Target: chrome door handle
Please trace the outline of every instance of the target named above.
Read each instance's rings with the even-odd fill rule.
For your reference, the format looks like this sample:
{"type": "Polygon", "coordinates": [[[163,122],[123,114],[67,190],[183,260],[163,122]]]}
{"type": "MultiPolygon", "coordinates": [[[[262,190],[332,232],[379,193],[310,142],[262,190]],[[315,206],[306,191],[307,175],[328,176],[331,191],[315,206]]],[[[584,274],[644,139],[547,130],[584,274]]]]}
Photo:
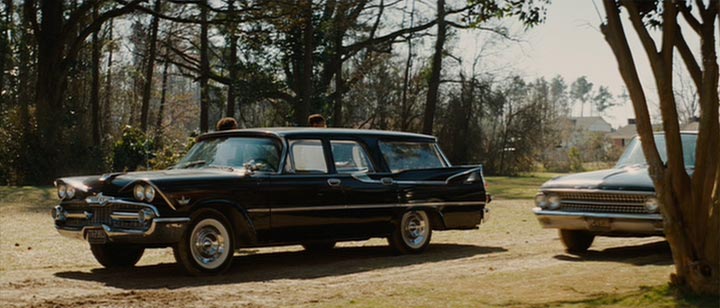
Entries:
{"type": "Polygon", "coordinates": [[[388,177],[383,177],[385,178],[381,178],[380,181],[383,185],[390,185],[394,184],[394,180],[393,179],[388,177]]]}
{"type": "Polygon", "coordinates": [[[341,182],[341,180],[336,178],[331,178],[327,180],[328,185],[333,186],[331,187],[336,187],[340,186],[341,182]]]}

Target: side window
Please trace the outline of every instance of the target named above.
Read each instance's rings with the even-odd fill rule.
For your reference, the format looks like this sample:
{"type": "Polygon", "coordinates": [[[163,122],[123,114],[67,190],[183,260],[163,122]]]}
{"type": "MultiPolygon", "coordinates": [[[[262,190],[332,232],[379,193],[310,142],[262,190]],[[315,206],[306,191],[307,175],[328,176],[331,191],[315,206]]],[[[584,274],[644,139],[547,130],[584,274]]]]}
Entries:
{"type": "Polygon", "coordinates": [[[291,140],[289,143],[289,160],[291,163],[287,171],[291,173],[306,174],[323,174],[328,172],[322,144],[321,140],[303,139],[305,140],[291,140]]]}
{"type": "Polygon", "coordinates": [[[445,163],[434,143],[424,142],[412,142],[380,141],[379,143],[382,154],[392,172],[397,172],[405,170],[422,169],[439,168],[446,167],[445,163]]]}
{"type": "Polygon", "coordinates": [[[365,150],[358,142],[352,141],[332,140],[331,142],[332,153],[337,173],[341,174],[358,173],[358,172],[365,173],[374,172],[373,168],[369,158],[365,150]]]}

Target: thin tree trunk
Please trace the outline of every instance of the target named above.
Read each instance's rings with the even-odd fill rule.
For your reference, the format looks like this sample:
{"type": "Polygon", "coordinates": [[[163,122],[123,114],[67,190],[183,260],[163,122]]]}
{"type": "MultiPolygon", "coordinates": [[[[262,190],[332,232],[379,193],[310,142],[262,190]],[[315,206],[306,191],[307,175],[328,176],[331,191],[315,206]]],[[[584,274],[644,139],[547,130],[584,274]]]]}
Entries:
{"type": "MultiPolygon", "coordinates": [[[[149,119],[149,109],[151,94],[152,84],[154,72],[157,43],[157,37],[159,25],[159,18],[157,15],[153,15],[151,23],[150,36],[148,43],[148,49],[145,56],[146,60],[142,98],[141,113],[141,129],[143,132],[147,132],[149,119]]],[[[161,0],[156,0],[154,10],[157,14],[161,12],[161,0]]]]}
{"type": "Polygon", "coordinates": [[[300,80],[294,81],[300,83],[300,97],[299,102],[296,106],[295,115],[295,122],[300,125],[306,124],[307,118],[310,112],[313,93],[313,63],[314,41],[313,37],[314,33],[314,29],[312,17],[312,1],[308,0],[302,0],[303,19],[302,42],[302,59],[300,80]]]}
{"type": "MultiPolygon", "coordinates": [[[[230,81],[228,85],[227,95],[226,117],[235,117],[236,104],[237,99],[236,90],[236,86],[238,78],[238,73],[237,64],[238,60],[237,53],[237,38],[235,33],[237,25],[230,23],[229,44],[229,56],[228,63],[229,77],[230,81]]],[[[228,10],[232,15],[234,11],[234,0],[228,2],[228,10]]]]}
{"type": "MultiPolygon", "coordinates": [[[[101,131],[111,131],[111,127],[103,127],[102,123],[107,123],[108,126],[110,126],[112,122],[112,111],[111,107],[112,97],[112,72],[113,54],[114,48],[110,47],[108,51],[108,55],[106,75],[105,94],[105,99],[102,110],[103,110],[104,118],[101,124],[101,131]]],[[[109,28],[108,39],[111,45],[113,42],[113,18],[109,22],[109,28]]]]}
{"type": "Polygon", "coordinates": [[[2,21],[2,25],[0,27],[0,99],[0,111],[5,109],[4,105],[7,100],[1,97],[5,87],[6,67],[10,67],[7,62],[12,58],[11,51],[10,53],[11,39],[10,30],[12,23],[13,8],[14,8],[12,0],[4,0],[5,11],[4,12],[5,17],[2,21]]]}
{"type": "Polygon", "coordinates": [[[156,127],[155,144],[159,146],[161,141],[161,137],[163,133],[163,126],[162,126],[164,111],[166,100],[166,96],[168,84],[168,76],[169,60],[167,54],[165,56],[165,61],[163,65],[162,80],[162,84],[160,102],[158,111],[156,123],[156,127]]]}
{"type": "Polygon", "coordinates": [[[207,0],[200,1],[201,18],[200,57],[200,128],[200,132],[207,132],[209,127],[209,63],[208,20],[208,10],[207,8],[208,4],[207,0]]]}
{"type": "MultiPolygon", "coordinates": [[[[92,33],[92,53],[91,57],[92,65],[92,78],[90,102],[91,106],[92,128],[92,141],[94,146],[101,146],[100,117],[100,99],[99,95],[100,85],[100,55],[101,49],[99,35],[99,29],[92,33]]],[[[93,9],[93,20],[98,19],[98,5],[96,4],[93,9]]]]}
{"type": "Polygon", "coordinates": [[[438,95],[440,83],[440,78],[442,67],[442,62],[444,45],[446,38],[446,33],[447,29],[445,19],[445,0],[437,0],[438,21],[437,26],[438,28],[438,32],[435,44],[435,48],[431,66],[431,75],[428,81],[428,90],[424,115],[422,132],[425,134],[432,134],[435,115],[438,99],[438,95]]]}
{"type": "MultiPolygon", "coordinates": [[[[400,131],[407,131],[409,127],[410,107],[409,109],[407,95],[408,95],[410,79],[410,72],[412,67],[413,53],[413,37],[411,32],[408,37],[407,48],[407,57],[404,70],[403,85],[401,100],[401,108],[400,131]]],[[[415,0],[413,0],[410,15],[410,23],[409,27],[412,28],[414,25],[415,0]]]]}

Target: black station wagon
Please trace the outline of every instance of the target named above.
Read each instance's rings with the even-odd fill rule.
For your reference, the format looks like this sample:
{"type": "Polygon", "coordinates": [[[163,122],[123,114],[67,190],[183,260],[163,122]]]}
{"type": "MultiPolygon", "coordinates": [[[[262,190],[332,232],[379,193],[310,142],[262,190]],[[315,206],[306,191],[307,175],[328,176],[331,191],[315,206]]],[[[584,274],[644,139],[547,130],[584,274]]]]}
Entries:
{"type": "Polygon", "coordinates": [[[191,274],[220,273],[230,267],[234,251],[238,248],[298,244],[309,250],[331,250],[336,242],[385,237],[398,253],[420,253],[428,247],[433,230],[475,229],[487,215],[485,206],[489,201],[481,166],[452,166],[439,148],[434,137],[426,135],[372,130],[294,128],[262,128],[214,132],[200,136],[192,149],[177,165],[168,170],[144,172],[114,173],[104,175],[60,178],[56,183],[61,201],[52,212],[56,228],[62,235],[88,240],[93,255],[105,267],[133,266],[141,257],[146,248],[173,247],[176,260],[191,274]]]}
{"type": "MultiPolygon", "coordinates": [[[[663,235],[663,220],[655,193],[654,185],[649,175],[647,165],[639,137],[635,137],[627,147],[614,168],[610,169],[581,173],[558,177],[543,184],[540,188],[541,192],[536,196],[534,212],[541,225],[545,228],[559,228],[560,239],[569,252],[582,252],[588,249],[596,236],[637,237],[663,235]]],[[[681,136],[685,166],[689,174],[693,174],[695,162],[695,150],[697,139],[697,132],[682,132],[681,136]]],[[[662,160],[666,160],[665,134],[658,133],[654,135],[655,142],[662,160]]]]}

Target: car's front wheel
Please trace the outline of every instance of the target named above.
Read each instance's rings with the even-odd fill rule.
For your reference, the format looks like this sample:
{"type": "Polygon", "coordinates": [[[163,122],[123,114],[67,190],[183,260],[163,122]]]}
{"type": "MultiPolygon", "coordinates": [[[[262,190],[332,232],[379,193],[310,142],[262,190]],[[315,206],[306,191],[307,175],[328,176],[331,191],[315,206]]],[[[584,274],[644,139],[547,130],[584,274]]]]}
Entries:
{"type": "Polygon", "coordinates": [[[203,209],[194,214],[190,224],[180,242],[174,247],[173,251],[177,262],[191,275],[218,274],[223,272],[230,268],[234,252],[234,240],[232,230],[229,222],[220,212],[209,209],[203,209]]]}
{"type": "Polygon", "coordinates": [[[559,231],[561,240],[566,248],[567,252],[572,253],[581,253],[587,251],[591,245],[594,239],[595,235],[587,231],[577,230],[572,230],[560,229],[559,231]]]}
{"type": "Polygon", "coordinates": [[[432,234],[432,230],[429,218],[426,212],[422,210],[411,210],[404,213],[397,224],[392,234],[388,237],[388,241],[391,247],[397,252],[401,254],[420,253],[424,251],[428,246],[430,242],[432,234]]]}
{"type": "Polygon", "coordinates": [[[144,248],[139,246],[129,245],[107,244],[91,244],[90,246],[92,254],[98,262],[106,268],[125,268],[134,266],[141,258],[144,252],[144,248]]]}

